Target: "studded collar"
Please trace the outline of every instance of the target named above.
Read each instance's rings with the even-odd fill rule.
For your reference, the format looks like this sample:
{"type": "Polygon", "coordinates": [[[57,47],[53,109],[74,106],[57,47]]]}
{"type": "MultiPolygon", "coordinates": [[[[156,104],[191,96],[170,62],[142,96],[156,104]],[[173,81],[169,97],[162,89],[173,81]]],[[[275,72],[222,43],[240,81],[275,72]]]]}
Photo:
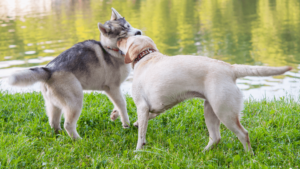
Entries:
{"type": "Polygon", "coordinates": [[[144,57],[149,54],[157,51],[154,49],[150,49],[152,48],[145,50],[138,54],[137,58],[134,59],[132,67],[134,67],[134,65],[144,57]]]}

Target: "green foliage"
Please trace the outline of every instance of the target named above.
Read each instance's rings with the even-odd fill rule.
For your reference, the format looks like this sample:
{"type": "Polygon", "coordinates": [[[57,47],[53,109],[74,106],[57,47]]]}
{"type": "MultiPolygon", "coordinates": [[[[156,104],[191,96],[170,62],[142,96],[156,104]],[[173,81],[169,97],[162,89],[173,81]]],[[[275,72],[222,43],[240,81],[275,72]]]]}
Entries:
{"type": "MultiPolygon", "coordinates": [[[[221,124],[221,132],[222,140],[216,148],[206,153],[201,152],[208,142],[208,132],[204,121],[203,110],[203,101],[196,99],[186,101],[169,110],[155,119],[149,121],[147,136],[147,144],[143,150],[135,151],[137,140],[137,129],[132,126],[128,129],[123,129],[120,120],[111,122],[109,116],[113,106],[105,95],[96,93],[85,94],[83,110],[79,120],[77,129],[83,139],[78,141],[72,141],[65,131],[58,135],[55,134],[48,123],[42,95],[38,93],[8,94],[0,91],[0,168],[111,168],[280,168],[296,168],[300,166],[300,103],[284,98],[271,101],[256,101],[252,100],[245,102],[245,109],[243,113],[242,123],[249,132],[251,142],[255,155],[252,156],[244,152],[243,148],[236,136],[221,124]]],[[[135,105],[131,97],[127,97],[128,112],[132,123],[137,119],[135,105]]]]}

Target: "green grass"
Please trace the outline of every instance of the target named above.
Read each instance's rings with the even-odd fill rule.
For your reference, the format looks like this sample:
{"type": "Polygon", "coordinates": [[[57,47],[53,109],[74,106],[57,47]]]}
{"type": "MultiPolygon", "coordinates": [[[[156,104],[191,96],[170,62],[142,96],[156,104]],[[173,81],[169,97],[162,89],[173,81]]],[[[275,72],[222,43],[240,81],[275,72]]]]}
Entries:
{"type": "MultiPolygon", "coordinates": [[[[300,103],[284,98],[272,101],[253,101],[245,102],[245,108],[242,123],[248,131],[255,156],[250,155],[244,152],[242,145],[233,133],[221,124],[221,141],[216,148],[206,153],[201,152],[208,142],[208,132],[204,121],[203,110],[203,101],[196,99],[185,101],[149,122],[147,137],[147,144],[143,150],[135,151],[137,140],[137,129],[132,126],[128,129],[123,129],[120,121],[111,122],[109,116],[113,106],[105,95],[95,93],[85,94],[83,111],[78,122],[78,132],[83,139],[78,141],[72,141],[65,131],[60,135],[56,135],[49,125],[45,110],[43,97],[40,93],[8,94],[2,91],[0,95],[0,168],[111,168],[280,168],[300,168],[300,103]]],[[[135,106],[132,98],[127,97],[127,108],[132,124],[137,119],[135,106]]]]}

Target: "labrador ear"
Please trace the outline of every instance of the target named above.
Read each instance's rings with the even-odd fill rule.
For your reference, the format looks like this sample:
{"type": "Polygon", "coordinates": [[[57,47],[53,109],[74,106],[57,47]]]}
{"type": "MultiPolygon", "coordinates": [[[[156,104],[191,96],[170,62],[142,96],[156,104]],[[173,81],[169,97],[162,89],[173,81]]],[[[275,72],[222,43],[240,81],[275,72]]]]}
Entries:
{"type": "Polygon", "coordinates": [[[132,63],[135,58],[134,59],[132,55],[135,53],[134,50],[136,48],[132,48],[134,47],[134,40],[133,42],[134,37],[130,37],[126,39],[125,43],[124,42],[122,43],[127,45],[126,46],[126,50],[125,59],[124,57],[125,64],[132,63]]]}
{"type": "Polygon", "coordinates": [[[109,32],[110,28],[105,26],[99,22],[98,24],[98,28],[100,31],[101,32],[104,34],[107,34],[109,32]]]}
{"type": "Polygon", "coordinates": [[[131,63],[135,60],[139,53],[139,43],[136,43],[136,37],[134,36],[132,36],[128,38],[126,42],[126,50],[125,50],[126,52],[124,60],[126,64],[131,63]]]}
{"type": "Polygon", "coordinates": [[[125,56],[125,64],[132,63],[133,61],[130,57],[129,52],[127,52],[125,56]]]}

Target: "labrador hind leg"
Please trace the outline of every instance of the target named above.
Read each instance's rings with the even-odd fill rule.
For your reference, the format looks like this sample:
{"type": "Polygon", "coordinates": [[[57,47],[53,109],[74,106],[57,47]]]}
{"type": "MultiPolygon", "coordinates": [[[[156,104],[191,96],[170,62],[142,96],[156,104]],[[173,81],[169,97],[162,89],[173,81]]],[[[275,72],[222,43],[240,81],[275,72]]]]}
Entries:
{"type": "Polygon", "coordinates": [[[251,151],[251,146],[249,137],[248,132],[242,125],[239,120],[239,118],[236,114],[236,116],[231,116],[230,119],[223,116],[220,117],[220,119],[225,126],[237,135],[238,138],[241,142],[242,143],[245,150],[247,152],[251,151]]]}
{"type": "Polygon", "coordinates": [[[239,117],[243,107],[243,100],[242,95],[239,89],[236,87],[230,93],[230,97],[229,94],[224,94],[223,97],[219,95],[213,99],[209,99],[213,101],[211,102],[210,102],[213,109],[216,115],[221,122],[230,130],[236,135],[243,145],[244,148],[246,152],[251,151],[251,148],[249,136],[247,131],[241,124],[239,120],[239,117]]]}
{"type": "Polygon", "coordinates": [[[205,147],[204,151],[211,149],[219,143],[221,139],[220,130],[220,121],[214,112],[210,104],[206,99],[204,105],[204,110],[205,122],[209,132],[209,142],[207,146],[205,147]]]}

